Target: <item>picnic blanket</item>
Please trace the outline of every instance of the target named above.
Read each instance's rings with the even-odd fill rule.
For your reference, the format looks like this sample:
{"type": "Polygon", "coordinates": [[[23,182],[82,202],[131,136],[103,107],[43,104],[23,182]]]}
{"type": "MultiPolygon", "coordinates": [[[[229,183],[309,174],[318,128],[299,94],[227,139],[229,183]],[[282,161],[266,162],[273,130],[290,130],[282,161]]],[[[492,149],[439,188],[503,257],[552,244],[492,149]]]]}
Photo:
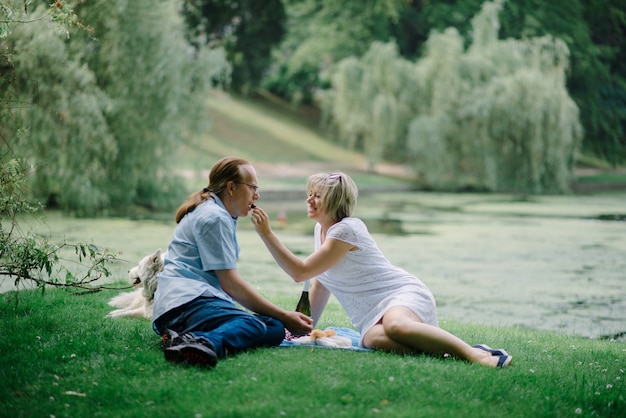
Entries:
{"type": "Polygon", "coordinates": [[[320,348],[335,348],[352,350],[371,351],[358,345],[361,337],[359,333],[354,329],[338,327],[328,327],[323,331],[332,330],[336,335],[326,337],[316,338],[312,337],[311,334],[305,336],[295,337],[287,332],[286,337],[280,345],[282,347],[304,346],[320,348]]]}

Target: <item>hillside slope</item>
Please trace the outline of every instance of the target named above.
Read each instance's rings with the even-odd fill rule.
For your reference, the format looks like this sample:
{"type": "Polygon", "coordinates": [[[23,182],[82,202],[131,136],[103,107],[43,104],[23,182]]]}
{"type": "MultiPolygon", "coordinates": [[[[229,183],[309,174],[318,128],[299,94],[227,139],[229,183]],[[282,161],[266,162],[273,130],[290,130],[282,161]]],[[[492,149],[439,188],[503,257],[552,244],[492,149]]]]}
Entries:
{"type": "MultiPolygon", "coordinates": [[[[377,165],[374,173],[368,172],[366,159],[362,154],[345,149],[333,138],[327,138],[323,130],[318,127],[316,115],[302,109],[294,110],[287,104],[268,94],[260,94],[253,98],[243,98],[216,91],[208,98],[211,129],[190,145],[181,145],[178,168],[194,183],[200,178],[204,181],[213,162],[226,155],[233,155],[248,159],[254,164],[265,189],[300,188],[307,177],[314,172],[340,170],[350,174],[361,188],[409,188],[415,186],[413,173],[406,166],[384,162],[377,165]]],[[[626,189],[626,167],[610,167],[600,162],[591,163],[589,157],[581,156],[575,171],[575,179],[572,184],[572,191],[579,193],[614,190],[626,189]]]]}
{"type": "Polygon", "coordinates": [[[368,172],[366,159],[362,154],[343,148],[332,141],[322,136],[321,130],[312,128],[310,121],[301,120],[292,114],[262,100],[243,99],[220,92],[214,92],[209,98],[209,106],[212,128],[189,147],[183,149],[181,159],[184,170],[198,172],[204,177],[210,167],[210,162],[227,155],[234,155],[247,159],[253,163],[257,169],[259,176],[274,187],[296,185],[301,186],[304,178],[313,173],[320,171],[342,170],[353,176],[358,183],[374,185],[396,184],[407,185],[412,174],[402,166],[383,163],[376,167],[376,173],[368,172]]]}

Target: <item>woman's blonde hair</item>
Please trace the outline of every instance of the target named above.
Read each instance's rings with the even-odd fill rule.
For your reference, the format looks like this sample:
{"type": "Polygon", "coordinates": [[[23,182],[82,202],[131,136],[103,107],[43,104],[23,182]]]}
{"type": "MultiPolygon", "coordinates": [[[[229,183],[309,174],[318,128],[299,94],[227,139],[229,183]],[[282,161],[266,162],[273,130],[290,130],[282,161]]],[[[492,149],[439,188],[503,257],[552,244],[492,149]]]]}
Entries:
{"type": "Polygon", "coordinates": [[[178,209],[175,216],[176,223],[179,223],[186,214],[191,212],[199,205],[211,197],[211,192],[220,197],[225,192],[228,182],[232,181],[236,183],[241,183],[242,177],[241,166],[246,165],[251,165],[248,161],[240,158],[232,157],[224,157],[214,164],[209,174],[209,183],[207,187],[190,195],[188,198],[178,209]]]}
{"type": "Polygon", "coordinates": [[[358,194],[358,189],[351,177],[344,173],[340,172],[335,172],[331,173],[319,173],[310,176],[307,183],[307,194],[315,193],[319,194],[322,202],[322,209],[327,212],[332,219],[337,223],[346,217],[350,217],[356,205],[358,194]]]}

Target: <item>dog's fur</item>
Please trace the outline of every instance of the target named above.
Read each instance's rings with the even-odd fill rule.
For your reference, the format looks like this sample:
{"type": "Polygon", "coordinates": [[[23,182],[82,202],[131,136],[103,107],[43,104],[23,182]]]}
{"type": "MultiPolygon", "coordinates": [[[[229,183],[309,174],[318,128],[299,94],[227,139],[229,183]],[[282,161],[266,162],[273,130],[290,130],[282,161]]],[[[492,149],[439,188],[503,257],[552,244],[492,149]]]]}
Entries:
{"type": "Polygon", "coordinates": [[[118,308],[106,315],[111,318],[128,317],[137,317],[152,318],[154,293],[157,287],[157,273],[163,270],[164,264],[164,255],[159,248],[156,252],[143,258],[138,265],[129,270],[129,279],[134,287],[138,287],[135,291],[122,293],[112,298],[108,303],[112,306],[118,308]]]}

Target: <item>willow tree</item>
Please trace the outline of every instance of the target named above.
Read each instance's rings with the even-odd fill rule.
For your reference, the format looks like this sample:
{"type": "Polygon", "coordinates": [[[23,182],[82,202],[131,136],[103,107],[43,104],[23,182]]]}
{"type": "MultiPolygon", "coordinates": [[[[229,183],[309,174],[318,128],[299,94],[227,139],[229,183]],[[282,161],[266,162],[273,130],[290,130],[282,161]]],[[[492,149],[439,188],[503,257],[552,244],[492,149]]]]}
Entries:
{"type": "Polygon", "coordinates": [[[107,123],[105,114],[112,105],[110,98],[99,88],[92,70],[76,59],[66,43],[66,37],[59,33],[55,24],[44,18],[48,12],[47,7],[41,5],[30,13],[31,24],[15,25],[10,37],[10,49],[14,51],[11,62],[21,84],[15,94],[22,106],[13,110],[13,118],[7,120],[12,128],[22,133],[11,137],[7,131],[7,140],[13,148],[15,155],[27,159],[34,168],[32,177],[36,194],[49,204],[52,198],[60,204],[70,206],[73,199],[81,199],[81,207],[91,209],[107,205],[109,201],[106,191],[108,178],[105,174],[110,166],[114,166],[118,153],[117,143],[107,123]]]}
{"type": "MultiPolygon", "coordinates": [[[[27,15],[30,2],[0,1],[0,120],[4,122],[0,126],[0,281],[10,280],[18,290],[24,282],[34,285],[43,291],[50,285],[54,286],[99,289],[109,287],[93,283],[101,278],[110,276],[109,263],[116,261],[116,256],[105,249],[101,250],[94,244],[81,243],[73,244],[66,242],[52,244],[48,235],[41,233],[41,223],[36,223],[25,229],[22,221],[25,214],[31,215],[40,211],[41,205],[32,199],[28,181],[32,168],[28,162],[16,155],[11,138],[24,135],[24,128],[20,127],[13,133],[22,107],[32,107],[31,101],[37,92],[37,80],[20,77],[13,71],[12,52],[3,41],[10,37],[15,26],[29,26],[41,19],[54,20],[61,31],[81,25],[74,14],[72,8],[59,2],[50,4],[45,13],[33,19],[27,15]],[[66,249],[73,249],[73,256],[67,254],[66,249]]],[[[19,302],[19,292],[15,292],[15,303],[19,302]]],[[[74,73],[76,69],[68,66],[68,72],[74,73]]],[[[30,222],[39,218],[30,216],[30,222]]]]}
{"type": "Polygon", "coordinates": [[[490,190],[515,191],[527,193],[564,192],[568,190],[572,167],[576,151],[582,138],[578,109],[566,90],[565,78],[569,60],[569,52],[565,42],[550,36],[517,40],[499,40],[497,36],[499,27],[498,16],[502,1],[484,3],[482,10],[473,20],[473,40],[469,48],[452,57],[449,51],[441,48],[441,38],[448,39],[449,44],[461,45],[462,41],[456,30],[431,35],[425,57],[416,63],[417,74],[435,88],[428,106],[413,123],[407,138],[409,148],[414,151],[414,167],[424,183],[439,188],[473,187],[490,190]],[[441,126],[435,137],[444,142],[436,148],[445,150],[442,155],[433,155],[428,149],[432,142],[433,126],[441,126]],[[448,63],[446,72],[431,65],[431,61],[448,63]],[[441,174],[441,166],[449,167],[441,174]]]}
{"type": "Polygon", "coordinates": [[[394,44],[374,44],[361,59],[352,58],[340,65],[333,84],[332,113],[341,135],[360,135],[372,165],[380,158],[380,150],[393,145],[408,150],[409,159],[422,185],[440,189],[456,189],[466,187],[490,190],[538,193],[545,192],[563,192],[567,190],[573,161],[582,136],[577,107],[566,91],[565,79],[569,58],[568,47],[560,40],[549,36],[519,40],[498,40],[499,16],[503,1],[484,2],[481,12],[472,20],[473,36],[471,45],[465,50],[463,39],[454,28],[431,33],[425,47],[424,56],[413,64],[399,57],[394,44]]]}
{"type": "Polygon", "coordinates": [[[328,86],[336,64],[343,59],[353,55],[360,56],[366,52],[372,41],[388,41],[395,25],[401,18],[409,3],[405,0],[283,0],[287,16],[286,34],[280,46],[274,50],[273,64],[265,78],[265,87],[277,94],[290,99],[295,103],[307,103],[317,100],[316,93],[328,86]]]}
{"type": "Polygon", "coordinates": [[[359,60],[353,57],[343,60],[339,65],[333,79],[334,92],[327,98],[333,120],[340,132],[341,136],[349,147],[360,148],[365,151],[371,170],[380,161],[387,146],[394,145],[397,138],[403,108],[399,100],[402,91],[404,78],[399,74],[406,69],[394,43],[375,42],[367,53],[359,60]]]}
{"type": "Polygon", "coordinates": [[[48,203],[55,202],[65,210],[80,215],[90,215],[109,210],[121,212],[136,204],[165,205],[180,189],[172,180],[171,157],[189,132],[206,121],[206,93],[215,79],[227,75],[229,67],[223,52],[191,48],[185,39],[183,19],[178,12],[178,1],[135,0],[131,2],[120,0],[97,0],[73,5],[75,16],[93,28],[90,33],[69,28],[63,31],[46,16],[48,9],[43,0],[38,8],[32,6],[23,20],[31,22],[27,25],[14,25],[12,33],[2,40],[11,52],[11,67],[20,80],[28,80],[35,87],[17,91],[24,106],[15,110],[5,130],[16,155],[27,158],[33,167],[34,190],[38,199],[48,203]]]}

